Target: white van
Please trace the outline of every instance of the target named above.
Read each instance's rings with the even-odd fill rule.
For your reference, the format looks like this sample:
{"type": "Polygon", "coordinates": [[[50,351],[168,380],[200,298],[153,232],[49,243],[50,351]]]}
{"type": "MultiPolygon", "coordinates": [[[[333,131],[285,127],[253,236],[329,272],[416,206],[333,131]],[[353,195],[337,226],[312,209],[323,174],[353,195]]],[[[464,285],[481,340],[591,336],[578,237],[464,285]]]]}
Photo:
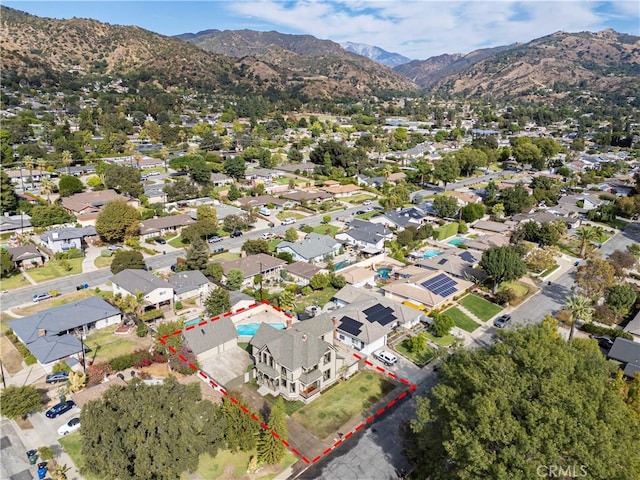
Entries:
{"type": "Polygon", "coordinates": [[[396,363],[398,358],[394,355],[386,351],[382,350],[377,350],[373,352],[373,356],[377,359],[383,363],[388,366],[390,366],[396,363]]]}
{"type": "Polygon", "coordinates": [[[267,216],[271,215],[271,212],[269,208],[262,206],[259,210],[259,214],[267,216]]]}

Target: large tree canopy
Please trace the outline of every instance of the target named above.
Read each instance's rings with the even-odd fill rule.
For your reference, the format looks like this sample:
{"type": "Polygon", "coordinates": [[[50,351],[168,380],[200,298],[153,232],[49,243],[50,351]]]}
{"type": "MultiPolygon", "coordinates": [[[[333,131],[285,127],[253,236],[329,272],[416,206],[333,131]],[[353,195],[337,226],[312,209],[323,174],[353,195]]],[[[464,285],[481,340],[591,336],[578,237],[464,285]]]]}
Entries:
{"type": "Polygon", "coordinates": [[[517,279],[526,273],[526,266],[521,256],[515,248],[511,246],[502,246],[500,247],[493,247],[486,250],[483,254],[480,265],[491,279],[494,283],[494,289],[497,289],[500,283],[517,279]]]}
{"type": "Polygon", "coordinates": [[[218,446],[222,445],[226,422],[219,408],[208,401],[201,400],[200,384],[182,385],[170,376],[162,385],[149,386],[135,378],[127,387],[117,386],[108,389],[101,399],[89,402],[83,409],[81,417],[82,450],[85,468],[103,478],[174,480],[181,477],[183,472],[196,470],[200,454],[205,453],[216,456],[218,446]]]}
{"type": "Polygon", "coordinates": [[[96,222],[96,232],[108,242],[115,242],[124,240],[127,237],[133,236],[138,234],[139,214],[135,207],[129,205],[123,200],[117,200],[108,202],[98,216],[96,222]]]}
{"type": "Polygon", "coordinates": [[[412,421],[406,453],[417,463],[415,478],[434,479],[479,479],[484,478],[527,479],[540,478],[540,472],[551,466],[580,469],[583,465],[590,479],[640,479],[640,419],[609,375],[612,371],[593,340],[578,340],[568,343],[559,337],[554,322],[546,322],[526,329],[500,332],[501,341],[489,348],[458,351],[442,364],[438,384],[427,397],[417,399],[417,418],[412,421]]]}

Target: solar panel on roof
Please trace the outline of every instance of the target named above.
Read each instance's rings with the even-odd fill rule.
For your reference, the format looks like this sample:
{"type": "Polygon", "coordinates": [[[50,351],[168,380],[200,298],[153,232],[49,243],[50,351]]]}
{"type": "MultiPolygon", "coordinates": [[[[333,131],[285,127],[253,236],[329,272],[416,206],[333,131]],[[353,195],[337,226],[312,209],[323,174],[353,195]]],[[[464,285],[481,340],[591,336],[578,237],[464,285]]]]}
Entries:
{"type": "Polygon", "coordinates": [[[447,263],[448,259],[444,258],[442,259],[438,262],[439,265],[443,265],[443,264],[447,263]]]}
{"type": "Polygon", "coordinates": [[[467,262],[471,263],[475,262],[475,258],[473,256],[470,252],[463,252],[463,253],[459,255],[459,257],[467,262]]]}
{"type": "Polygon", "coordinates": [[[374,315],[385,308],[384,306],[378,303],[368,308],[362,311],[368,317],[374,315]]]}
{"type": "Polygon", "coordinates": [[[357,336],[361,333],[362,323],[349,317],[345,316],[340,321],[338,328],[351,335],[357,336]]]}
{"type": "Polygon", "coordinates": [[[367,316],[367,320],[371,322],[376,322],[383,326],[388,324],[396,320],[396,316],[394,315],[394,311],[391,307],[386,307],[380,304],[377,304],[362,311],[367,316]]]}
{"type": "Polygon", "coordinates": [[[436,276],[421,283],[422,286],[433,293],[442,297],[447,297],[457,292],[457,282],[454,280],[443,274],[440,274],[436,276]]]}

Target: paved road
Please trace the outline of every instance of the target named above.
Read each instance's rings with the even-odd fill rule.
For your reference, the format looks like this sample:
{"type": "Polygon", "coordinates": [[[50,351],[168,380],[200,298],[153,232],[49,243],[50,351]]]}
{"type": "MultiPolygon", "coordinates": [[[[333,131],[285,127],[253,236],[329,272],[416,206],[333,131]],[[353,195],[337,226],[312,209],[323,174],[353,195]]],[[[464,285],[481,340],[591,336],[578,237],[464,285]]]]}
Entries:
{"type": "MultiPolygon", "coordinates": [[[[569,271],[552,280],[551,285],[544,285],[541,290],[536,296],[525,303],[512,313],[512,320],[514,324],[519,323],[523,324],[534,323],[542,320],[547,313],[555,313],[564,305],[567,297],[572,295],[572,289],[575,285],[575,279],[576,269],[572,267],[569,271]]],[[[615,250],[626,250],[627,245],[634,243],[640,243],[640,222],[635,222],[628,225],[624,231],[619,232],[604,243],[600,250],[602,254],[605,258],[615,250]]]]}

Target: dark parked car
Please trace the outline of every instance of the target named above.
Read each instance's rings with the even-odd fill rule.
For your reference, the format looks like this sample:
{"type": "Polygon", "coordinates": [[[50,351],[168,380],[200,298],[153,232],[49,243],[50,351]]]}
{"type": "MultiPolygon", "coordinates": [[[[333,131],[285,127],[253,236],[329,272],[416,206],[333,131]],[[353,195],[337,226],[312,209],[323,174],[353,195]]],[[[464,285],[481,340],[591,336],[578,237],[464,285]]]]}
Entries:
{"type": "Polygon", "coordinates": [[[493,325],[498,328],[505,328],[510,321],[512,316],[508,315],[503,315],[493,321],[493,325]]]}
{"type": "Polygon", "coordinates": [[[61,372],[57,372],[47,375],[46,379],[46,383],[49,384],[54,384],[60,382],[64,382],[68,381],[69,376],[68,372],[64,371],[59,371],[61,372]]]}
{"type": "Polygon", "coordinates": [[[154,241],[159,244],[163,245],[167,243],[165,239],[160,237],[156,238],[155,237],[154,241]]]}
{"type": "Polygon", "coordinates": [[[46,417],[51,418],[55,418],[65,413],[75,407],[75,403],[71,400],[67,400],[67,401],[57,404],[52,407],[45,413],[46,417]]]}
{"type": "Polygon", "coordinates": [[[239,230],[235,230],[231,233],[230,237],[235,238],[243,235],[243,232],[239,230]]]}
{"type": "Polygon", "coordinates": [[[614,343],[614,340],[606,336],[602,335],[590,335],[590,338],[597,340],[599,346],[604,349],[611,349],[614,343]]]}

